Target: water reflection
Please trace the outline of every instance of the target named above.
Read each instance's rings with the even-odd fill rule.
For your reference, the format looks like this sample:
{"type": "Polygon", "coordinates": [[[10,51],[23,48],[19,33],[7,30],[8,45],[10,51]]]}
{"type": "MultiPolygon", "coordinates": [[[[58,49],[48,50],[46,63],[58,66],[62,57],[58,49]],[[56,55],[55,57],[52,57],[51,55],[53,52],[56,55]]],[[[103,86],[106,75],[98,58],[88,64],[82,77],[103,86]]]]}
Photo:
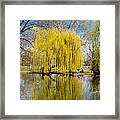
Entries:
{"type": "Polygon", "coordinates": [[[90,76],[85,75],[83,76],[78,76],[60,75],[56,75],[54,74],[47,76],[46,75],[44,76],[37,74],[31,74],[21,73],[21,77],[20,92],[20,99],[23,100],[95,100],[100,99],[100,92],[99,94],[100,87],[99,82],[100,78],[99,76],[95,78],[90,76]]]}

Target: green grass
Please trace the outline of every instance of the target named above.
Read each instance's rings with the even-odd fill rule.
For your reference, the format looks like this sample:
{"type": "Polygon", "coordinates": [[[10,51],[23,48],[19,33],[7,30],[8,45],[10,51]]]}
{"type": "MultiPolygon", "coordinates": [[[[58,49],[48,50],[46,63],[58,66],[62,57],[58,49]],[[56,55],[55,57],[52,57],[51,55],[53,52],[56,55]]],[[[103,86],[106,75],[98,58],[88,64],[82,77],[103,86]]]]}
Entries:
{"type": "MultiPolygon", "coordinates": [[[[20,72],[25,73],[27,73],[33,70],[32,69],[30,66],[20,66],[20,72]]],[[[85,75],[93,75],[93,73],[92,73],[88,70],[89,71],[85,70],[84,73],[80,73],[78,74],[85,75]]],[[[39,71],[39,68],[34,68],[34,71],[39,71]]],[[[67,71],[63,71],[65,72],[69,72],[69,70],[65,70],[67,71]]],[[[75,71],[76,70],[72,71],[70,72],[73,72],[78,73],[75,71]]]]}
{"type": "Polygon", "coordinates": [[[31,69],[31,67],[27,66],[20,66],[20,70],[21,72],[30,71],[31,69]]]}

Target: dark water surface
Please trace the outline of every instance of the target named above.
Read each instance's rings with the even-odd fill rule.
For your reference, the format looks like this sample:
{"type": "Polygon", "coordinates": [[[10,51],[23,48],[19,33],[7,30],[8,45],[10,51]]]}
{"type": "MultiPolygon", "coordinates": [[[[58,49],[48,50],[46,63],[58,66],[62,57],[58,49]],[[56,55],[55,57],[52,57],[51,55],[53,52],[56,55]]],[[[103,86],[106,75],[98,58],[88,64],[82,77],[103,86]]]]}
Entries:
{"type": "Polygon", "coordinates": [[[49,76],[43,76],[39,74],[33,74],[21,73],[20,90],[20,99],[23,100],[99,100],[100,98],[100,85],[99,80],[100,82],[100,76],[95,77],[95,78],[91,76],[86,75],[82,76],[71,76],[67,75],[65,76],[61,75],[57,75],[53,74],[49,76]]]}

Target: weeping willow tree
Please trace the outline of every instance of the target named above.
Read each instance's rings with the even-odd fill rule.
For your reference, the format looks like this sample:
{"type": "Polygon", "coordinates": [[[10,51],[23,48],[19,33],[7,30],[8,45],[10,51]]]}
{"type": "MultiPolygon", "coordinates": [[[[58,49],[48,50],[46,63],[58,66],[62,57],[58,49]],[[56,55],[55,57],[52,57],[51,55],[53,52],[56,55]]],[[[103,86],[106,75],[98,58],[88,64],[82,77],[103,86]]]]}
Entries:
{"type": "Polygon", "coordinates": [[[36,72],[47,73],[54,72],[58,73],[62,72],[61,73],[72,70],[77,70],[75,69],[80,68],[83,62],[83,54],[81,50],[81,43],[80,38],[79,36],[75,34],[75,32],[68,30],[61,30],[57,28],[48,28],[46,29],[40,28],[37,29],[37,34],[35,42],[33,48],[33,54],[32,59],[33,57],[32,67],[32,71],[36,72]]]}

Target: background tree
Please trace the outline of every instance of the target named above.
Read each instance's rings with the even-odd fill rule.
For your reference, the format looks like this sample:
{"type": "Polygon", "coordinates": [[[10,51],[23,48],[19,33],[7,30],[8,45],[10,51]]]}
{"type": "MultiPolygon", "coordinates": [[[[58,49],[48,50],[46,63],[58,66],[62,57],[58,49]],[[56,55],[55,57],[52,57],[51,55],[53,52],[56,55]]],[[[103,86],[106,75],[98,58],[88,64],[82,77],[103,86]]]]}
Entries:
{"type": "Polygon", "coordinates": [[[87,41],[89,46],[88,47],[89,53],[89,57],[90,61],[91,69],[95,74],[99,74],[100,70],[100,23],[101,22],[97,21],[95,28],[91,31],[87,33],[87,41]]]}

